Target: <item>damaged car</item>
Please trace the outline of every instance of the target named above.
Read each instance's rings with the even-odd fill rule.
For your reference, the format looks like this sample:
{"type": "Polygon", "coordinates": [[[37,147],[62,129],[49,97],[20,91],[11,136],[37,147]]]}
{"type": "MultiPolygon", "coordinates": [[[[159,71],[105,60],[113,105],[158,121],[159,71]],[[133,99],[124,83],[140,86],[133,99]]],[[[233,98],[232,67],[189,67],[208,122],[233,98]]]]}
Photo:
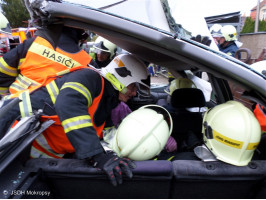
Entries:
{"type": "MultiPolygon", "coordinates": [[[[44,122],[39,120],[43,110],[35,110],[33,115],[21,119],[0,141],[0,198],[64,198],[68,199],[99,198],[172,198],[176,199],[191,198],[266,198],[266,165],[265,136],[253,114],[254,106],[259,105],[262,109],[266,107],[266,76],[244,63],[217,50],[212,42],[210,46],[203,44],[201,40],[194,40],[190,30],[187,30],[175,20],[170,11],[170,2],[165,0],[157,1],[138,1],[142,9],[156,11],[160,18],[159,26],[148,22],[151,15],[147,15],[147,21],[142,21],[137,18],[132,19],[128,14],[132,1],[114,1],[110,4],[95,6],[67,1],[25,0],[34,23],[38,19],[40,29],[52,25],[56,28],[50,32],[51,40],[56,43],[56,34],[60,34],[60,26],[72,27],[85,30],[96,35],[103,37],[115,44],[128,54],[133,55],[146,63],[152,63],[163,68],[170,73],[174,80],[189,80],[194,83],[186,87],[173,89],[168,80],[162,84],[152,83],[149,92],[139,87],[136,96],[128,102],[128,106],[134,113],[146,106],[154,105],[159,106],[162,101],[166,102],[163,106],[169,114],[171,137],[177,142],[177,149],[168,154],[164,151],[149,159],[134,161],[136,167],[132,170],[133,178],[123,177],[123,183],[115,187],[111,185],[105,173],[91,165],[85,160],[81,160],[74,157],[67,157],[63,159],[49,158],[30,158],[30,152],[33,141],[54,122],[50,119],[44,122]],[[219,152],[214,150],[213,143],[223,146],[228,157],[233,157],[236,150],[242,153],[238,161],[229,161],[225,158],[218,156],[219,152]],[[215,130],[219,122],[225,131],[224,135],[215,130]],[[195,154],[200,158],[194,159],[178,155],[195,154]],[[222,110],[227,110],[229,114],[216,117],[222,110]],[[233,105],[237,105],[235,109],[240,109],[242,114],[235,114],[233,105]],[[245,133],[246,138],[242,141],[237,136],[245,133]],[[245,120],[241,127],[235,121],[245,120]],[[188,138],[192,139],[192,143],[187,142],[188,138]],[[242,164],[240,160],[249,161],[242,164]]],[[[20,99],[15,99],[8,104],[0,108],[0,118],[7,117],[10,109],[19,103],[20,99]]],[[[145,118],[137,112],[136,117],[145,120],[145,118]]],[[[207,31],[199,34],[210,36],[207,31]]],[[[161,76],[168,76],[162,73],[161,76]]],[[[121,150],[120,155],[124,156],[121,150]]]]}

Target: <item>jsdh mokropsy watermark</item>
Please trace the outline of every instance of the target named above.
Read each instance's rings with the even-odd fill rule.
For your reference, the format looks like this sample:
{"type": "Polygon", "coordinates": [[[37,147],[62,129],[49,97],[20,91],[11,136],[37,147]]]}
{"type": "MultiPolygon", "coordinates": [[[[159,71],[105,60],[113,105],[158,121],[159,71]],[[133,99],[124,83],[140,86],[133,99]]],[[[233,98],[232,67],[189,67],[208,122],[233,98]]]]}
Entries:
{"type": "Polygon", "coordinates": [[[28,190],[15,190],[7,191],[9,190],[4,190],[3,193],[5,196],[10,195],[14,196],[19,195],[19,196],[21,195],[36,196],[50,196],[50,191],[44,191],[28,190]]]}

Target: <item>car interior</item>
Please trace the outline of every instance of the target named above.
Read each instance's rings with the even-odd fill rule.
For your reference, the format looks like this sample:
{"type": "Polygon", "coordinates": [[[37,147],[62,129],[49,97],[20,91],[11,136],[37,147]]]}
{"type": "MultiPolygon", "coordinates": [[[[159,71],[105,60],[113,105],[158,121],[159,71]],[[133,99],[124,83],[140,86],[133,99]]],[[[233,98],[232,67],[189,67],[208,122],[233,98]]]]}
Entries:
{"type": "MultiPolygon", "coordinates": [[[[0,198],[63,198],[67,199],[100,198],[154,198],[158,199],[169,198],[179,199],[192,198],[266,198],[266,156],[265,145],[266,139],[265,134],[261,137],[261,142],[252,161],[246,166],[235,166],[219,161],[204,162],[200,160],[177,159],[175,160],[161,159],[141,161],[135,161],[137,167],[133,171],[133,179],[123,177],[123,184],[113,187],[105,174],[85,161],[71,158],[61,159],[40,158],[34,159],[29,159],[29,154],[32,141],[39,134],[49,125],[49,120],[47,123],[39,124],[37,129],[28,131],[18,139],[9,144],[9,148],[0,148],[0,191],[5,191],[0,194],[0,198]]],[[[203,113],[200,108],[211,108],[229,100],[237,99],[250,108],[257,102],[266,107],[265,94],[265,77],[254,71],[247,65],[236,59],[214,51],[203,45],[185,38],[181,38],[177,35],[158,30],[148,26],[95,9],[64,4],[59,6],[57,2],[49,2],[45,8],[50,20],[69,26],[88,30],[107,39],[126,51],[135,55],[146,62],[162,66],[173,74],[176,78],[181,77],[188,78],[190,73],[203,80],[202,72],[206,73],[208,77],[205,81],[209,83],[212,89],[209,100],[207,102],[202,90],[197,88],[188,88],[178,89],[173,92],[170,103],[174,109],[171,113],[173,121],[173,131],[171,136],[177,141],[179,149],[176,154],[181,153],[192,152],[194,147],[202,141],[202,129],[203,113]],[[196,136],[194,144],[183,143],[191,132],[196,136]],[[186,108],[194,108],[198,108],[198,112],[191,112],[186,108]],[[237,87],[237,91],[233,90],[237,87]]],[[[165,92],[169,84],[151,85],[150,95],[143,95],[140,90],[137,96],[128,102],[128,106],[134,111],[144,105],[155,104],[161,99],[166,100],[167,96],[165,92]]]]}

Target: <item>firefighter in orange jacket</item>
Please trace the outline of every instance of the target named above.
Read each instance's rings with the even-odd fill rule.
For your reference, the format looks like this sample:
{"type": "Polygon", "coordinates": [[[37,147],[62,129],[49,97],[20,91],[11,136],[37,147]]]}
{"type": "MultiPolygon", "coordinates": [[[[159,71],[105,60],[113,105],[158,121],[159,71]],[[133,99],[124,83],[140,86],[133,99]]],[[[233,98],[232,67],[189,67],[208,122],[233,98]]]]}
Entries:
{"type": "Polygon", "coordinates": [[[13,94],[21,90],[28,89],[43,82],[47,76],[54,75],[59,72],[82,65],[86,66],[89,64],[96,65],[89,54],[79,48],[79,41],[85,39],[87,35],[84,30],[67,27],[63,27],[57,44],[52,45],[52,39],[49,39],[49,35],[47,34],[47,30],[40,30],[36,32],[37,37],[24,41],[23,44],[17,46],[17,48],[13,49],[0,58],[0,95],[11,93],[13,94]]]}
{"type": "MultiPolygon", "coordinates": [[[[122,182],[122,171],[131,178],[133,176],[129,166],[133,167],[133,163],[129,160],[125,158],[121,158],[109,153],[105,153],[100,143],[103,128],[112,126],[111,119],[111,110],[116,107],[120,101],[126,102],[135,95],[137,90],[136,84],[140,84],[149,88],[149,84],[144,80],[148,80],[148,73],[145,64],[133,55],[122,54],[114,58],[110,64],[99,72],[95,69],[85,68],[74,71],[62,76],[58,77],[45,86],[38,89],[33,92],[28,99],[32,103],[23,102],[23,105],[31,105],[32,110],[43,109],[45,114],[56,121],[53,132],[47,132],[37,137],[32,146],[31,155],[34,159],[39,157],[48,158],[62,158],[66,154],[75,152],[75,156],[80,159],[89,159],[97,167],[104,170],[108,175],[112,183],[115,185],[122,182]],[[58,114],[59,120],[54,116],[58,114]]],[[[18,116],[22,112],[30,109],[26,108],[21,109],[17,106],[10,110],[7,117],[0,119],[0,133],[5,133],[11,124],[18,116]]]]}

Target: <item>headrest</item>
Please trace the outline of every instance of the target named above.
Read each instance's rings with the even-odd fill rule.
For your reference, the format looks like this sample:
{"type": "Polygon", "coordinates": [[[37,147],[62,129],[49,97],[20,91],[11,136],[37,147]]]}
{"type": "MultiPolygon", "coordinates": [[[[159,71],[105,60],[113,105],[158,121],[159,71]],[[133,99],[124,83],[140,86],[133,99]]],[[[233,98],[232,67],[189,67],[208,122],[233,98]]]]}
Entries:
{"type": "Polygon", "coordinates": [[[171,103],[174,108],[184,108],[201,107],[205,107],[206,105],[206,103],[205,98],[203,93],[200,89],[194,88],[179,88],[181,89],[176,89],[172,94],[171,99],[171,103]]]}

